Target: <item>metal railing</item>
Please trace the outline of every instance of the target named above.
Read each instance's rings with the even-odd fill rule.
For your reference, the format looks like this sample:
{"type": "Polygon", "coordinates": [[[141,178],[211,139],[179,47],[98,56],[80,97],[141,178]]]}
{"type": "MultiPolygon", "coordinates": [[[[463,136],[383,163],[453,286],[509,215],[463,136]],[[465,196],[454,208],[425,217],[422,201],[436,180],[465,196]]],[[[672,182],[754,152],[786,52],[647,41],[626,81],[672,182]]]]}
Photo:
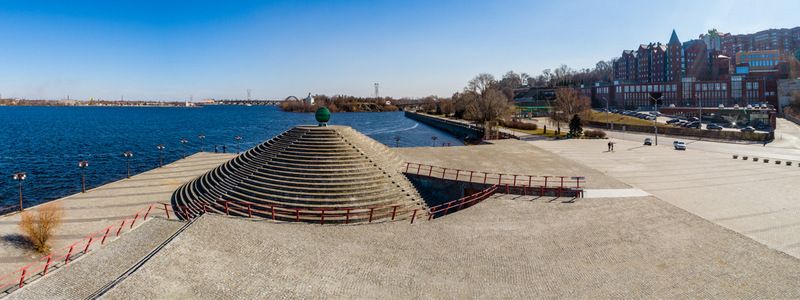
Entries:
{"type": "Polygon", "coordinates": [[[333,224],[370,223],[385,221],[393,221],[403,217],[408,217],[412,225],[417,218],[424,217],[430,219],[456,211],[445,207],[445,205],[456,206],[463,208],[470,206],[491,196],[498,190],[498,186],[493,186],[477,193],[426,209],[417,207],[413,209],[398,205],[365,208],[363,207],[352,208],[330,207],[301,208],[276,205],[258,205],[254,203],[230,200],[218,200],[215,204],[200,203],[198,207],[161,203],[167,213],[167,217],[171,218],[170,212],[175,216],[186,220],[190,220],[209,212],[217,211],[222,214],[229,215],[234,215],[242,217],[267,219],[275,221],[288,221],[312,223],[321,225],[333,224]]]}
{"type": "Polygon", "coordinates": [[[581,184],[585,184],[585,177],[581,176],[557,176],[543,175],[545,176],[496,173],[448,168],[417,163],[405,163],[403,170],[404,173],[441,179],[474,183],[500,185],[498,186],[508,185],[514,187],[541,187],[545,189],[582,189],[581,184]]]}
{"type": "Polygon", "coordinates": [[[99,248],[119,236],[123,233],[132,230],[141,218],[140,224],[148,218],[154,208],[159,209],[153,203],[136,212],[132,217],[124,219],[119,223],[108,226],[100,230],[90,233],[85,237],[66,246],[53,251],[49,254],[12,272],[0,277],[0,292],[9,293],[33,281],[46,275],[54,270],[65,267],[72,261],[90,252],[99,248]]]}

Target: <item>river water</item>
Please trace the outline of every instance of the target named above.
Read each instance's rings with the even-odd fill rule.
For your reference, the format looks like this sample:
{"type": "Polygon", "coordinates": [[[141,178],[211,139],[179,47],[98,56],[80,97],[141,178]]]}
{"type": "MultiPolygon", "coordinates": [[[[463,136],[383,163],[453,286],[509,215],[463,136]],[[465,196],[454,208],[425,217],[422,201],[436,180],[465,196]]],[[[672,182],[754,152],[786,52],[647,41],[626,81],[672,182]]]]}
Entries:
{"type": "MultiPolygon", "coordinates": [[[[18,203],[18,183],[12,180],[12,173],[20,171],[28,173],[24,184],[24,205],[29,206],[66,196],[80,191],[80,171],[76,165],[79,160],[89,160],[89,166],[86,170],[88,188],[124,178],[126,173],[126,163],[121,154],[127,150],[134,153],[131,163],[132,173],[139,173],[157,167],[159,162],[158,144],[165,144],[164,163],[173,162],[184,155],[200,151],[201,146],[207,151],[214,152],[214,144],[221,153],[223,144],[228,152],[236,152],[235,136],[242,136],[241,149],[247,149],[297,125],[316,123],[312,113],[285,113],[274,107],[254,106],[212,106],[200,108],[113,107],[0,107],[0,181],[0,207],[18,203]],[[206,137],[203,143],[198,137],[201,133],[206,137]],[[185,145],[180,143],[181,138],[189,141],[185,145]]],[[[464,145],[460,141],[441,131],[404,117],[402,112],[378,113],[334,113],[329,123],[333,125],[347,125],[390,147],[438,146],[443,144],[464,145]],[[399,136],[400,142],[394,141],[399,136]]]]}

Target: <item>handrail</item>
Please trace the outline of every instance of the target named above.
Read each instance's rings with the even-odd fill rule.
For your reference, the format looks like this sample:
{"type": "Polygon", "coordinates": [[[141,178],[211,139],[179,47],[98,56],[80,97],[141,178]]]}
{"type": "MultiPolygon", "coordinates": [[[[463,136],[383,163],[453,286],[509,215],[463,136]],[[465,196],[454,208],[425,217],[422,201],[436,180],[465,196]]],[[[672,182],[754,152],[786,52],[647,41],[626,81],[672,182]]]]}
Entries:
{"type": "Polygon", "coordinates": [[[518,174],[493,173],[470,170],[465,170],[454,168],[448,168],[417,163],[406,162],[402,173],[458,181],[484,184],[509,185],[513,187],[527,187],[540,186],[545,188],[578,189],[582,189],[581,184],[586,184],[585,177],[581,176],[522,175],[518,174]]]}
{"type": "Polygon", "coordinates": [[[0,291],[9,292],[10,289],[17,288],[21,288],[27,284],[26,280],[34,277],[34,275],[41,274],[42,277],[51,271],[68,265],[74,259],[99,248],[107,242],[125,232],[132,230],[135,225],[140,218],[142,222],[146,220],[155,206],[155,204],[151,204],[135,212],[132,217],[123,219],[120,224],[114,224],[97,231],[90,233],[85,237],[66,246],[58,249],[10,273],[0,276],[0,291]]]}
{"type": "Polygon", "coordinates": [[[210,211],[215,210],[226,215],[235,215],[252,218],[270,219],[274,221],[291,220],[296,222],[317,223],[322,225],[329,223],[349,224],[354,221],[367,219],[367,223],[389,220],[395,220],[399,217],[410,215],[410,223],[413,224],[416,219],[426,214],[430,220],[435,214],[439,214],[444,210],[446,215],[449,210],[443,209],[444,205],[452,205],[458,203],[458,207],[467,207],[485,199],[492,195],[498,190],[498,186],[493,186],[480,192],[435,206],[428,209],[420,208],[412,208],[402,205],[363,207],[323,207],[303,208],[280,205],[259,205],[254,203],[235,200],[218,200],[213,203],[199,203],[194,207],[176,204],[160,203],[166,211],[169,219],[169,212],[180,218],[190,220],[210,211]]]}

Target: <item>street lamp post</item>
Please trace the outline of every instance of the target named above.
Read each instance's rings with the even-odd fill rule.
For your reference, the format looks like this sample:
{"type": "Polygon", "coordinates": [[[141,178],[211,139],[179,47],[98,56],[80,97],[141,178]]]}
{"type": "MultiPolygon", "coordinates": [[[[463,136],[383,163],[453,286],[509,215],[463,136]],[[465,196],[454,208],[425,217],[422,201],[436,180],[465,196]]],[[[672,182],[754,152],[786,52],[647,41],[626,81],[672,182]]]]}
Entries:
{"type": "Polygon", "coordinates": [[[240,145],[242,138],[242,137],[237,135],[237,136],[234,137],[235,141],[236,141],[237,153],[238,155],[240,152],[240,145]]]}
{"type": "Polygon", "coordinates": [[[432,136],[431,138],[433,142],[433,146],[434,148],[436,144],[436,140],[439,138],[436,136],[432,136]]]}
{"type": "Polygon", "coordinates": [[[78,162],[78,166],[81,170],[81,179],[82,193],[85,193],[86,191],[86,181],[85,170],[89,165],[88,161],[84,160],[78,162]]]}
{"type": "Polygon", "coordinates": [[[163,167],[163,151],[165,148],[166,147],[162,144],[159,144],[156,146],[159,151],[159,167],[163,167]]]}
{"type": "Polygon", "coordinates": [[[122,154],[126,159],[127,177],[128,178],[130,178],[131,174],[130,167],[130,161],[133,156],[133,154],[131,151],[127,151],[122,154]]]}
{"type": "Polygon", "coordinates": [[[606,103],[606,119],[607,127],[611,128],[610,120],[609,115],[609,102],[607,98],[603,96],[601,97],[606,103]]]}
{"type": "Polygon", "coordinates": [[[697,100],[699,110],[699,114],[698,118],[701,124],[701,128],[702,126],[702,108],[703,108],[701,100],[699,96],[698,95],[697,91],[695,91],[695,96],[697,100]]]}
{"type": "Polygon", "coordinates": [[[187,156],[186,146],[188,142],[188,140],[186,139],[181,139],[180,142],[184,147],[183,156],[183,158],[186,158],[187,156]]]}
{"type": "Polygon", "coordinates": [[[18,172],[13,174],[13,180],[15,180],[19,182],[19,210],[22,211],[23,209],[23,182],[26,178],[26,173],[24,172],[18,172]]]}
{"type": "Polygon", "coordinates": [[[204,141],[206,137],[204,134],[200,134],[199,136],[198,134],[198,140],[199,138],[201,142],[201,146],[200,150],[201,152],[204,151],[204,141]]]}
{"type": "MultiPolygon", "coordinates": [[[[661,99],[663,94],[660,92],[651,92],[650,95],[651,101],[654,106],[655,112],[658,113],[658,106],[662,100],[661,99]]],[[[658,133],[657,120],[658,116],[656,115],[653,120],[655,139],[654,141],[656,146],[658,145],[658,133]]]]}

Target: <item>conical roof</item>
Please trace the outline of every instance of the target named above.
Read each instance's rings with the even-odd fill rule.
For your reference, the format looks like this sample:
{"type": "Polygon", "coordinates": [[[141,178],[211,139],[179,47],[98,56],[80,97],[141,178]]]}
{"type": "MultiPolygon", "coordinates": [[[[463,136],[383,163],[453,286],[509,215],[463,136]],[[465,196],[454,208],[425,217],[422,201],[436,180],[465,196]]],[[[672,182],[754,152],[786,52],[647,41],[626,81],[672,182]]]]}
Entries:
{"type": "Polygon", "coordinates": [[[346,126],[297,126],[249,150],[181,187],[173,193],[172,201],[177,211],[188,210],[189,214],[208,211],[244,216],[254,215],[278,220],[335,223],[351,223],[404,218],[410,217],[416,209],[420,215],[425,207],[424,202],[409,180],[400,172],[402,162],[393,150],[346,126]]]}
{"type": "Polygon", "coordinates": [[[668,44],[672,45],[673,44],[681,44],[679,40],[675,30],[673,29],[670,39],[668,43],[668,44]]]}

